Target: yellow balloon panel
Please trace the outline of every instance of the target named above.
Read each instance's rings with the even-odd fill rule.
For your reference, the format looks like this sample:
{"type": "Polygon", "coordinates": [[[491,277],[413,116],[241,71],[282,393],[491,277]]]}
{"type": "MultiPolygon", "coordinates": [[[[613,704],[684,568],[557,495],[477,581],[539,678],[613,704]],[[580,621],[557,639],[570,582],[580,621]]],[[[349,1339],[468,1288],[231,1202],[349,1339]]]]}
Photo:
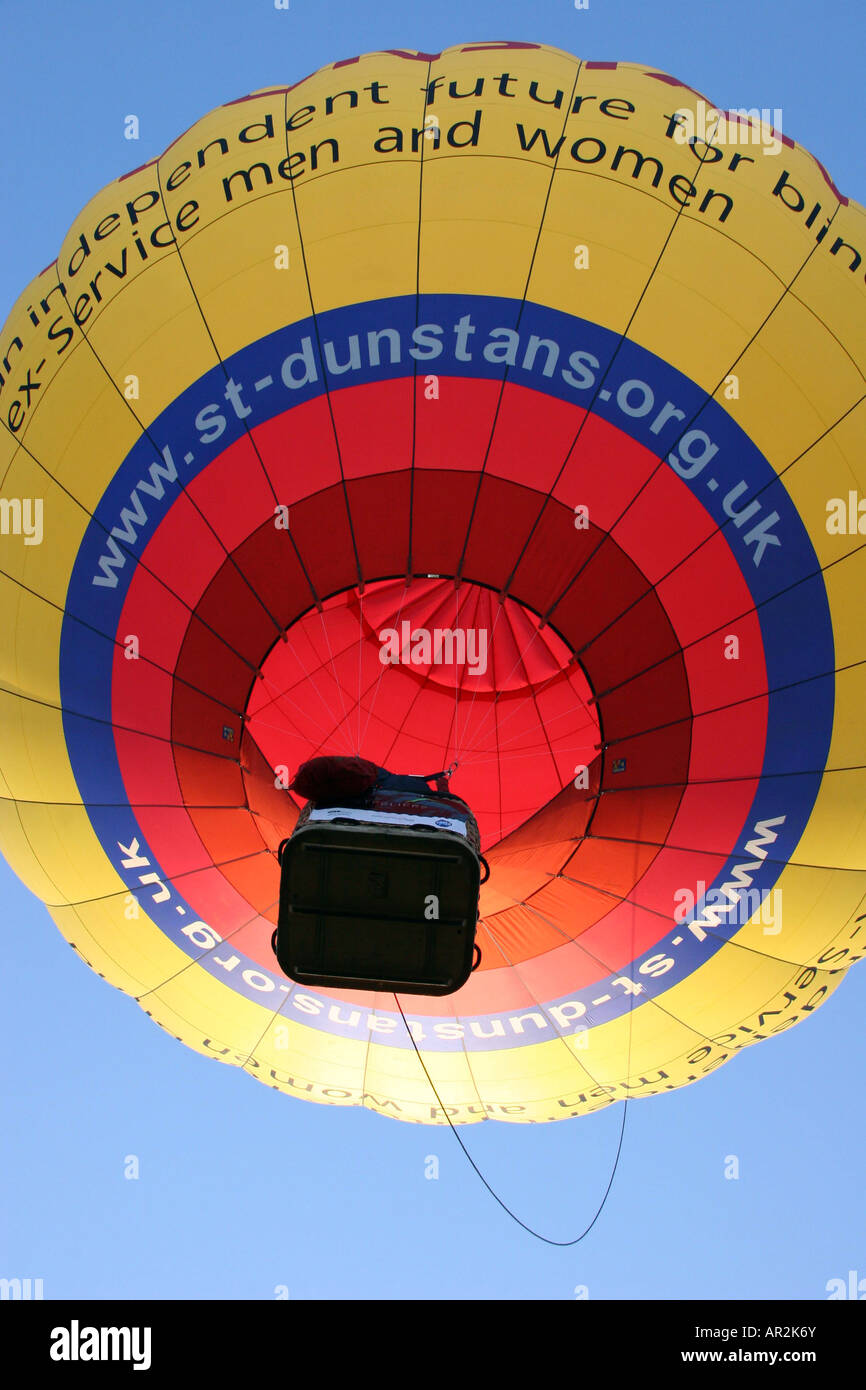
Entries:
{"type": "Polygon", "coordinates": [[[68,759],[60,709],[32,696],[21,696],[0,690],[0,723],[5,735],[0,757],[4,775],[14,797],[22,803],[44,803],[41,810],[48,811],[56,804],[80,802],[68,759]]]}
{"type": "Polygon", "coordinates": [[[524,294],[536,244],[538,219],[550,178],[543,172],[532,169],[513,170],[500,160],[490,159],[474,174],[471,191],[463,188],[459,197],[455,195],[466,181],[459,162],[444,160],[425,171],[424,202],[424,224],[419,250],[420,292],[462,293],[488,285],[495,273],[500,295],[520,301],[524,294]]]}
{"type": "MultiPolygon", "coordinates": [[[[121,395],[122,380],[115,382],[96,358],[85,340],[70,343],[65,369],[54,378],[28,420],[21,438],[30,454],[80,505],[84,512],[92,514],[120,459],[140,434],[140,426],[133,411],[121,395]]],[[[78,523],[79,535],[86,522],[85,515],[78,523]]]]}
{"type": "Polygon", "coordinates": [[[866,863],[866,773],[861,766],[825,771],[814,814],[792,856],[792,862],[819,865],[840,869],[862,869],[866,863]]]}
{"type": "Polygon", "coordinates": [[[298,191],[298,210],[307,272],[315,309],[320,314],[339,305],[379,297],[415,293],[418,249],[417,216],[417,183],[402,167],[376,171],[375,180],[365,168],[341,173],[339,180],[329,177],[298,191]],[[346,196],[351,213],[347,216],[336,216],[346,196]]]}
{"type": "MultiPolygon", "coordinates": [[[[863,659],[863,651],[866,639],[862,623],[862,595],[866,590],[866,547],[857,544],[856,536],[828,538],[822,545],[824,553],[833,557],[824,573],[829,602],[836,624],[836,662],[839,670],[863,659]],[[850,552],[837,559],[836,554],[850,547],[850,552]]],[[[821,540],[820,530],[816,537],[816,549],[821,540]]]]}
{"type": "Polygon", "coordinates": [[[624,333],[670,230],[673,216],[662,202],[644,197],[640,213],[641,237],[636,239],[632,219],[634,192],[618,183],[598,181],[592,200],[581,197],[580,173],[557,165],[541,228],[537,253],[532,264],[529,292],[532,299],[603,325],[615,331],[624,333]]]}
{"type": "Polygon", "coordinates": [[[254,337],[263,337],[289,322],[306,317],[311,311],[293,205],[286,195],[239,206],[189,238],[183,249],[184,264],[221,359],[225,360],[254,337]]]}
{"type": "Polygon", "coordinates": [[[116,987],[133,996],[145,996],[172,975],[189,965],[189,958],[172,943],[147,916],[144,906],[146,895],[142,890],[140,902],[125,888],[114,896],[67,906],[51,907],[51,916],[68,942],[74,946],[92,968],[106,977],[116,987]]]}

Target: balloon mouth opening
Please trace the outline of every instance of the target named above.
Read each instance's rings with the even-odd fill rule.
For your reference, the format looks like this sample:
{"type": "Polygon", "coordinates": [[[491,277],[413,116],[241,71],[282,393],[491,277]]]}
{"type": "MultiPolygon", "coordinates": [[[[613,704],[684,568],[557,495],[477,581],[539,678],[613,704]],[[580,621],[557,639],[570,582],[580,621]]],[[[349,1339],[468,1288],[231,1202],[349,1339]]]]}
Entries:
{"type": "Polygon", "coordinates": [[[284,787],[300,763],[320,754],[358,755],[398,772],[426,772],[458,762],[452,789],[469,802],[477,818],[483,846],[490,846],[507,836],[567,787],[578,784],[600,748],[599,721],[589,680],[573,650],[554,629],[523,604],[479,583],[438,575],[387,579],[344,590],[299,617],[268,651],[249,694],[244,728],[284,787]]]}

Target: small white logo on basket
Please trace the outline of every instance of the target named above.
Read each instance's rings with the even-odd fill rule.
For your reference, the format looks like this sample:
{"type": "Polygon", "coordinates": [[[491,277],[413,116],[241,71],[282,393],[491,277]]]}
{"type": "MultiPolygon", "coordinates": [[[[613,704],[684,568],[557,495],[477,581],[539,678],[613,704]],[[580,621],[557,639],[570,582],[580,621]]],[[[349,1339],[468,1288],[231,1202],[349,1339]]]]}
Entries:
{"type": "Polygon", "coordinates": [[[383,628],[378,635],[381,644],[379,658],[383,665],[394,664],[427,666],[434,665],[466,665],[471,676],[483,675],[487,669],[488,633],[486,629],[463,628],[413,628],[409,621],[403,620],[399,631],[395,628],[383,628]]]}
{"type": "Polygon", "coordinates": [[[119,1361],[132,1362],[134,1370],[149,1370],[151,1365],[151,1327],[111,1327],[81,1326],[78,1320],[73,1319],[69,1327],[54,1327],[51,1333],[50,1358],[56,1361],[119,1361]]]}

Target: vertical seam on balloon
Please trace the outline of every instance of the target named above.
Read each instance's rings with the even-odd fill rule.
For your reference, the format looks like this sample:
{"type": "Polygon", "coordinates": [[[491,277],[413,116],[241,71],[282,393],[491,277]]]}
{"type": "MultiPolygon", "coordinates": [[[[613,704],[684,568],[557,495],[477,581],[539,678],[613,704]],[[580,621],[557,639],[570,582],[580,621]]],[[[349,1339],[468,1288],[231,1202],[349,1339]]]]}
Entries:
{"type": "MultiPolygon", "coordinates": [[[[418,221],[416,245],[415,292],[415,331],[418,326],[420,303],[421,240],[423,207],[424,144],[426,137],[426,122],[432,61],[428,61],[422,108],[418,191],[418,221]]],[[[407,561],[407,579],[411,579],[413,567],[415,467],[417,439],[418,383],[418,358],[413,356],[412,395],[412,444],[410,460],[407,561]]]]}
{"type": "MultiPolygon", "coordinates": [[[[567,108],[563,120],[561,135],[550,171],[550,175],[527,272],[522,296],[515,323],[515,332],[519,327],[526,303],[545,218],[559,161],[559,152],[564,142],[565,131],[584,61],[578,60],[567,108]]],[[[492,445],[510,367],[505,363],[487,445],[478,475],[478,481],[465,536],[463,548],[457,567],[457,577],[461,574],[469,543],[470,535],[492,445]]],[[[507,580],[503,592],[509,587],[507,580]]]]}
{"type": "MultiPolygon", "coordinates": [[[[362,588],[364,582],[352,519],[348,491],[338,433],[331,400],[331,393],[327,370],[322,350],[318,311],[314,301],[294,180],[289,182],[302,262],[318,356],[322,372],[322,380],[340,473],[340,477],[356,568],[358,583],[362,588]]],[[[284,119],[286,158],[291,159],[289,139],[288,120],[284,119]]],[[[288,116],[288,88],[284,98],[284,118],[288,116]]]]}

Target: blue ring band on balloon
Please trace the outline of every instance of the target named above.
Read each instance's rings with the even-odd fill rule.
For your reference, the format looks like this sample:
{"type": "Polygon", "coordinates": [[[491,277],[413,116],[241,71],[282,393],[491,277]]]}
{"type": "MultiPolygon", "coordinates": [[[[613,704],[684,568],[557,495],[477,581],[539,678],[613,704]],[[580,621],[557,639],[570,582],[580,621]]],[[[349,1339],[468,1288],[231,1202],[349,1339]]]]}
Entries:
{"type": "MultiPolygon", "coordinates": [[[[294,405],[324,395],[326,375],[318,344],[333,341],[344,363],[349,337],[394,328],[400,336],[401,360],[372,366],[362,351],[359,366],[328,378],[328,390],[428,373],[502,381],[503,366],[482,356],[493,329],[519,331],[521,354],[532,334],[561,345],[553,373],[545,350],[536,351],[532,367],[509,366],[508,380],[588,408],[660,457],[660,440],[650,429],[658,409],[668,400],[686,415],[665,442],[665,452],[689,429],[703,430],[718,449],[719,466],[734,471],[738,511],[759,496],[754,525],[739,526],[723,508],[727,489],[709,489],[701,470],[682,459],[674,471],[722,528],[757,608],[767,668],[767,740],[759,787],[732,853],[705,896],[712,896],[749,857],[756,826],[785,814],[747,886],[769,893],[801,837],[814,806],[830,744],[834,710],[834,646],[828,602],[818,559],[801,518],[774,469],[725,409],[688,378],[647,350],[609,330],[557,310],[506,299],[466,295],[425,295],[386,299],[332,310],[289,326],[249,345],[191,384],[136,441],[104,493],[82,540],[71,576],[61,633],[60,680],[63,723],[71,765],[94,832],[131,893],[141,890],[135,875],[122,869],[118,847],[137,839],[153,870],[168,883],[129,807],[116,752],[111,717],[112,666],[118,623],[138,556],[183,488],[165,479],[163,499],[146,497],[146,520],[138,529],[134,547],[122,543],[126,563],[100,567],[107,537],[138,484],[168,445],[179,475],[190,480],[241,436],[294,405]],[[225,428],[212,447],[202,443],[194,422],[203,408],[224,400],[226,373],[246,386],[245,403],[251,413],[242,420],[224,409],[225,428]],[[317,379],[302,386],[287,386],[279,373],[286,359],[300,352],[308,337],[317,379]],[[441,326],[441,336],[430,332],[419,342],[442,345],[436,356],[411,357],[408,351],[416,325],[441,326]],[[466,315],[476,332],[463,338],[467,361],[455,356],[455,327],[466,315]],[[572,382],[563,376],[571,354],[580,352],[598,360],[597,370],[585,355],[572,370],[572,382]],[[607,400],[598,388],[613,357],[607,400]],[[653,407],[645,411],[640,387],[652,391],[653,407]],[[93,709],[96,718],[76,715],[74,709],[93,709]],[[592,372],[593,384],[573,385],[592,372]],[[762,546],[761,536],[780,540],[762,546]]],[[[629,965],[581,990],[537,1006],[546,1010],[575,1000],[587,1006],[580,1022],[594,1026],[628,1013],[690,975],[739,929],[739,923],[722,921],[700,941],[687,926],[702,914],[701,905],[629,965]],[[641,966],[660,951],[675,962],[660,976],[641,974],[641,966]],[[642,995],[630,997],[613,985],[624,976],[642,984],[642,995]]],[[[172,886],[169,902],[148,904],[147,913],[168,938],[215,976],[255,1002],[299,993],[322,998],[245,958],[230,977],[182,933],[197,914],[172,886]],[[266,988],[249,983],[253,975],[267,982],[266,988]]],[[[472,1039],[473,1050],[531,1045],[543,1040],[538,1033],[472,1039]]],[[[326,1018],[326,1001],[315,1025],[337,1035],[358,1037],[359,1029],[326,1018]]],[[[432,1033],[424,1044],[432,1050],[461,1051],[464,1041],[432,1033]]],[[[375,1039],[400,1048],[412,1043],[398,1032],[375,1039]]],[[[362,1017],[383,1012],[352,1005],[362,1017]]]]}

